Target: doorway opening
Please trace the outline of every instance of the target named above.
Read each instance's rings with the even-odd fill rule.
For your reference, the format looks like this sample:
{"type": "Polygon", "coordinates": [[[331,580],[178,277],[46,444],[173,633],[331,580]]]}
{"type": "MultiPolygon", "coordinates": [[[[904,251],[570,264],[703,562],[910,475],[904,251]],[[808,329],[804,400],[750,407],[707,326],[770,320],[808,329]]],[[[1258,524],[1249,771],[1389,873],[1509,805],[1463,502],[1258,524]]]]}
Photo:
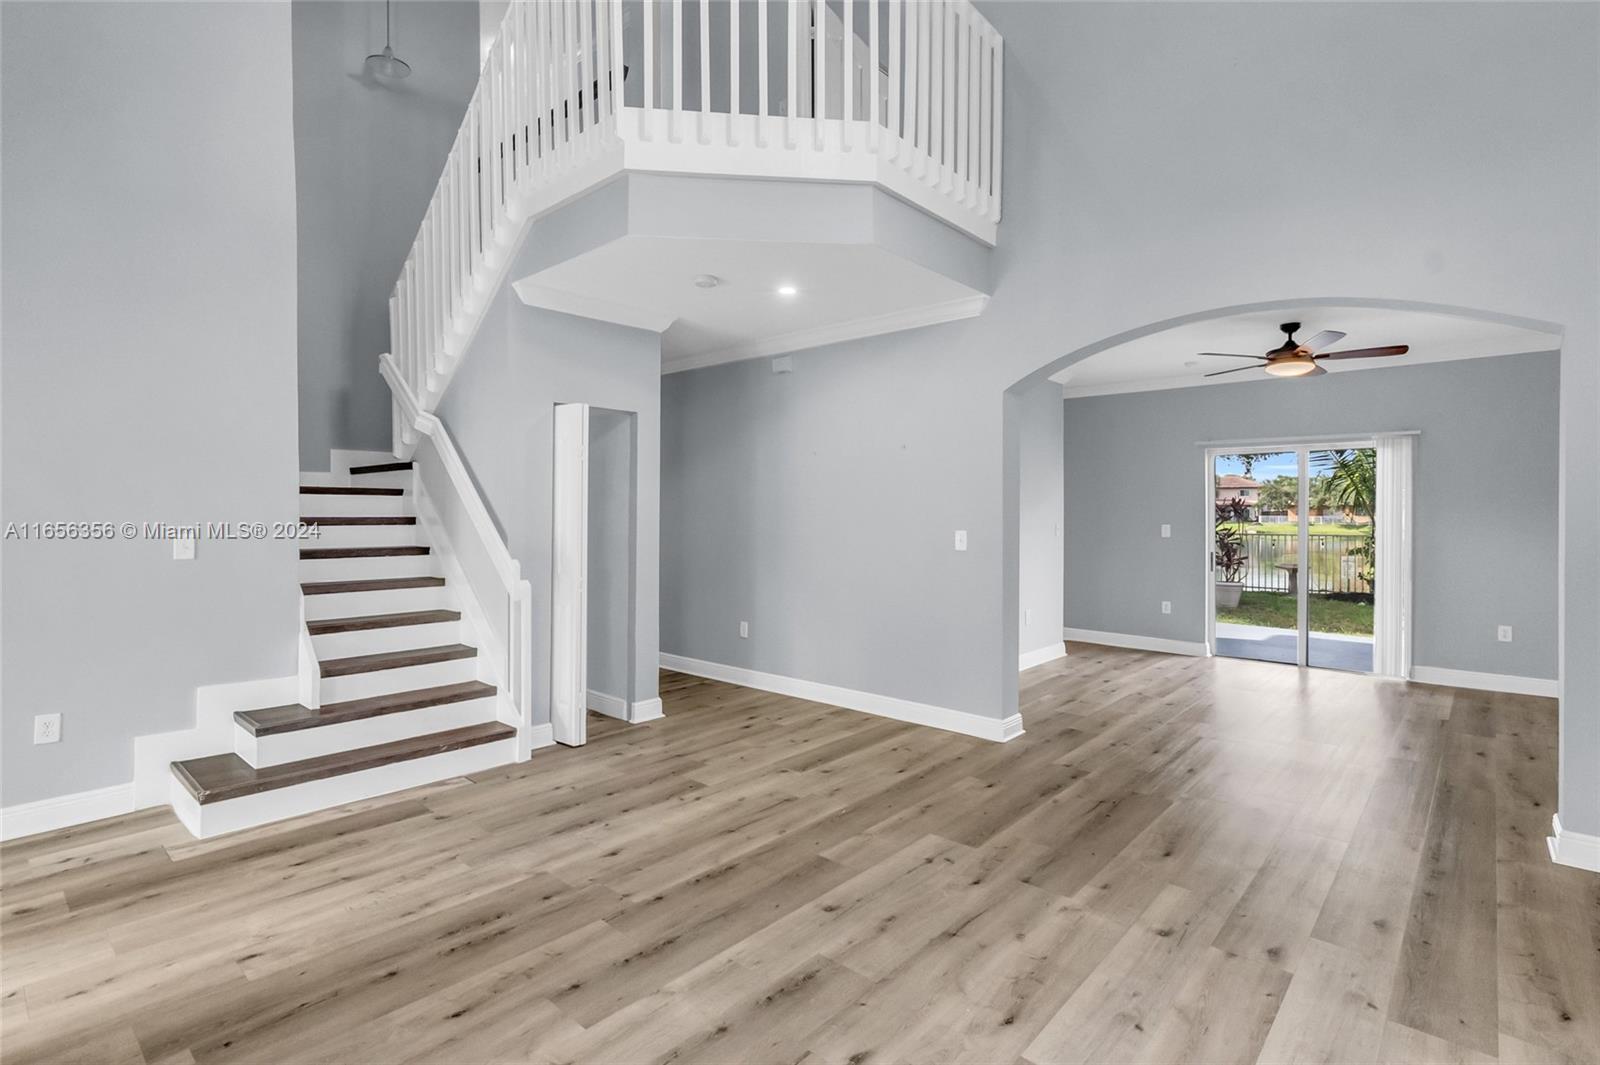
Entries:
{"type": "Polygon", "coordinates": [[[552,541],[552,623],[551,714],[554,739],[572,747],[587,742],[587,714],[591,711],[628,721],[634,720],[637,701],[634,689],[635,527],[637,446],[636,414],[579,404],[558,404],[555,410],[554,523],[552,541]]]}
{"type": "Polygon", "coordinates": [[[1410,436],[1208,448],[1206,453],[1208,541],[1207,646],[1213,655],[1402,677],[1409,671],[1409,639],[1410,436]]]}

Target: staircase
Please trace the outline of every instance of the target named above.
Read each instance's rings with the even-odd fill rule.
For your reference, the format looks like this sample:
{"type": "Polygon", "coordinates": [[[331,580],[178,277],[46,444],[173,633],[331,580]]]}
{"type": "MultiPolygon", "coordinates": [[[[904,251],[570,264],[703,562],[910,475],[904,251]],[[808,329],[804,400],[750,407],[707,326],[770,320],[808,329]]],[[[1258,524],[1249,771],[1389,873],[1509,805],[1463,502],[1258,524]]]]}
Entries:
{"type": "Polygon", "coordinates": [[[235,752],[173,762],[172,806],[185,826],[202,838],[456,776],[515,761],[516,729],[500,720],[501,693],[490,683],[467,624],[429,544],[421,541],[411,496],[410,461],[352,467],[348,485],[302,484],[300,494],[303,522],[320,528],[321,536],[302,542],[299,569],[307,629],[320,675],[318,707],[294,704],[241,711],[234,715],[235,752]]]}

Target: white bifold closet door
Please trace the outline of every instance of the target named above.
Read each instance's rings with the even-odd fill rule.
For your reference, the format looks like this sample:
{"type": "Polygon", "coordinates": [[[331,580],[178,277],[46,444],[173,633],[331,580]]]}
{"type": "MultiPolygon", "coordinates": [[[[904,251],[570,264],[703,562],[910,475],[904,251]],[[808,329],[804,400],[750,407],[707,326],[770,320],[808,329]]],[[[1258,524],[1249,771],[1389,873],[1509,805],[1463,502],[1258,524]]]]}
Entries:
{"type": "Polygon", "coordinates": [[[590,408],[586,404],[557,404],[554,411],[554,460],[553,483],[551,712],[553,738],[560,744],[575,746],[586,743],[587,679],[588,459],[590,408]]]}

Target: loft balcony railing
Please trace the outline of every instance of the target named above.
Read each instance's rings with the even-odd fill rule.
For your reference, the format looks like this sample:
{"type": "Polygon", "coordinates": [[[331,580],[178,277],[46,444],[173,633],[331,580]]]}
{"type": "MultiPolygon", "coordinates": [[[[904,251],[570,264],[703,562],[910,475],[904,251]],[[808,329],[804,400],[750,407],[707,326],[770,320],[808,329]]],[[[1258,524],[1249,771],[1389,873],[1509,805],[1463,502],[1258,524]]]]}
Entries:
{"type": "Polygon", "coordinates": [[[417,433],[401,416],[435,409],[532,219],[625,170],[874,183],[992,246],[1000,219],[1003,118],[1003,41],[966,0],[516,0],[507,11],[390,302],[391,349],[380,365],[396,394],[396,449],[409,455],[417,433]]]}

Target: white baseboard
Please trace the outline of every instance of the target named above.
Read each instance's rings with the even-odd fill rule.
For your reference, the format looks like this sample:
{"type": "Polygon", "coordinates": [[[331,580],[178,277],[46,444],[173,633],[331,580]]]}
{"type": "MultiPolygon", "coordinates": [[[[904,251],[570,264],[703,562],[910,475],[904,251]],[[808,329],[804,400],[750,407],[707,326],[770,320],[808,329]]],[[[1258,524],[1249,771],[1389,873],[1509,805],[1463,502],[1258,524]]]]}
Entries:
{"type": "Polygon", "coordinates": [[[1600,872],[1600,836],[1579,833],[1564,829],[1557,814],[1552,817],[1553,835],[1546,838],[1552,862],[1596,872],[1600,872]]]}
{"type": "Polygon", "coordinates": [[[529,732],[530,749],[537,749],[556,745],[553,733],[553,725],[548,722],[531,726],[529,732]]]}
{"type": "Polygon", "coordinates": [[[1558,684],[1556,680],[1422,666],[1413,666],[1410,679],[1415,682],[1470,689],[1555,698],[1558,694],[1558,684]]]}
{"type": "Polygon", "coordinates": [[[0,840],[10,840],[133,812],[135,808],[133,782],[0,808],[0,840]]]}
{"type": "Polygon", "coordinates": [[[643,723],[663,718],[664,714],[662,701],[659,697],[643,700],[635,701],[632,705],[629,719],[631,723],[643,723]]]}
{"type": "Polygon", "coordinates": [[[589,690],[587,696],[587,709],[630,723],[641,723],[658,719],[664,716],[660,698],[636,701],[630,705],[623,698],[594,690],[589,690]]]}
{"type": "Polygon", "coordinates": [[[621,697],[590,689],[587,694],[587,709],[624,721],[629,720],[627,702],[621,697]]]}
{"type": "Polygon", "coordinates": [[[1181,655],[1203,657],[1207,654],[1206,643],[1174,640],[1137,635],[1088,630],[1068,627],[1063,629],[1064,640],[1139,650],[1181,655]]]}
{"type": "Polygon", "coordinates": [[[1064,657],[1068,654],[1063,643],[1054,643],[1019,655],[1019,671],[1023,671],[1064,657]]]}
{"type": "Polygon", "coordinates": [[[134,741],[134,780],[132,785],[135,808],[142,809],[169,803],[172,762],[235,751],[234,712],[297,702],[299,680],[297,676],[284,677],[196,687],[195,695],[195,725],[191,728],[137,737],[134,741]]]}
{"type": "Polygon", "coordinates": [[[976,714],[827,684],[663,653],[659,657],[662,668],[859,711],[910,723],[932,727],[998,742],[1004,742],[1023,734],[1021,715],[1017,714],[1002,721],[976,714]]]}

